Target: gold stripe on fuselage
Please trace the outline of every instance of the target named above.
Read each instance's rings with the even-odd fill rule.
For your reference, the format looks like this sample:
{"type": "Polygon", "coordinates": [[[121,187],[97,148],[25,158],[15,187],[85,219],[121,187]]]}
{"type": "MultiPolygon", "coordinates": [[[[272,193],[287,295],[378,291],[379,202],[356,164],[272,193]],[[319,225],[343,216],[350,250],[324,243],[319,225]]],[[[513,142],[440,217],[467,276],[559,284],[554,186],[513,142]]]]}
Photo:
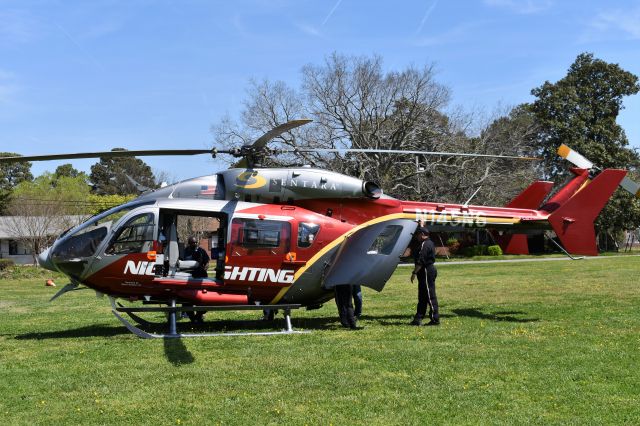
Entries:
{"type": "MultiPolygon", "coordinates": [[[[356,232],[362,229],[384,221],[399,219],[405,219],[416,220],[418,213],[406,213],[397,213],[379,217],[356,226],[331,242],[315,254],[312,258],[307,261],[305,265],[296,271],[293,283],[282,288],[269,304],[277,304],[291,287],[295,284],[299,277],[316,262],[332,249],[356,232]]],[[[434,215],[437,214],[437,223],[440,224],[463,220],[469,220],[469,216],[459,216],[451,214],[441,214],[435,211],[434,215]]],[[[520,222],[520,218],[495,218],[482,216],[482,220],[486,223],[497,224],[516,224],[520,222]]],[[[470,226],[474,223],[468,223],[470,226]]]]}

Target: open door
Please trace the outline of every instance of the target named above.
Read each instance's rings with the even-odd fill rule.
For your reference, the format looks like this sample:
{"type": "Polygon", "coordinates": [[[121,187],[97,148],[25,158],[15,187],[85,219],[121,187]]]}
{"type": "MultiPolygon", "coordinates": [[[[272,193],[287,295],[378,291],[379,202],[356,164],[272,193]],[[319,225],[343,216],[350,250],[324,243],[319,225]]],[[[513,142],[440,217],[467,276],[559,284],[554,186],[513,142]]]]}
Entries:
{"type": "Polygon", "coordinates": [[[160,223],[158,239],[162,244],[162,259],[161,276],[175,278],[189,278],[195,265],[193,261],[186,260],[184,254],[187,241],[189,237],[195,237],[199,246],[206,252],[210,259],[208,266],[209,278],[220,280],[224,279],[225,252],[227,219],[226,213],[202,211],[165,209],[160,209],[160,223]]]}
{"type": "Polygon", "coordinates": [[[359,230],[345,238],[327,271],[323,283],[324,288],[332,288],[337,285],[352,284],[357,284],[381,291],[399,263],[401,255],[408,245],[417,226],[416,222],[405,219],[395,219],[378,223],[359,230]]]}

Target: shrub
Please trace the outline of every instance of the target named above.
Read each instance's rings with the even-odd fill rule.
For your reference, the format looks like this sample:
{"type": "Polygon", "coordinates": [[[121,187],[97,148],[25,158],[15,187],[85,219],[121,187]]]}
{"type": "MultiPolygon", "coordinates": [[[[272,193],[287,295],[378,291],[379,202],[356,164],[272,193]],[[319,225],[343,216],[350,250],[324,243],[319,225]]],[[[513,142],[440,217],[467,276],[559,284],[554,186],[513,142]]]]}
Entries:
{"type": "Polygon", "coordinates": [[[472,245],[474,246],[469,246],[464,249],[462,254],[468,257],[469,257],[485,255],[487,254],[487,246],[481,245],[472,245]]]}
{"type": "Polygon", "coordinates": [[[460,245],[459,241],[455,238],[450,238],[446,241],[446,245],[449,249],[449,253],[453,255],[454,254],[455,254],[459,251],[460,245]]]}
{"type": "Polygon", "coordinates": [[[501,256],[503,253],[501,247],[498,245],[492,245],[487,248],[487,252],[489,256],[501,256]]]}
{"type": "Polygon", "coordinates": [[[15,262],[11,259],[0,259],[0,270],[3,270],[11,267],[14,266],[15,262]]]}

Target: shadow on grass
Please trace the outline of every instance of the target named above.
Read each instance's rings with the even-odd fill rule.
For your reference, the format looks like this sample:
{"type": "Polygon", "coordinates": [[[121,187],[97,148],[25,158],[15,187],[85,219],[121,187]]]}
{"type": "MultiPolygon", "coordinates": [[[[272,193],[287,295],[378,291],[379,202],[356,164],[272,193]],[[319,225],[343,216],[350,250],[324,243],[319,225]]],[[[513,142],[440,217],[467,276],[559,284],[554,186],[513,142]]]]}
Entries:
{"type": "MultiPolygon", "coordinates": [[[[539,318],[518,318],[513,315],[525,314],[525,312],[515,311],[500,311],[489,313],[485,313],[476,308],[468,308],[464,309],[453,309],[448,313],[441,313],[439,318],[467,317],[493,321],[500,321],[520,323],[537,322],[539,318]]],[[[409,324],[413,318],[413,314],[396,314],[392,315],[364,316],[360,319],[366,320],[375,321],[384,326],[386,325],[390,326],[405,325],[409,324]]]]}
{"type": "Polygon", "coordinates": [[[92,325],[79,328],[59,331],[46,332],[28,333],[14,336],[16,340],[38,340],[49,339],[68,338],[91,337],[110,337],[129,333],[125,327],[97,325],[92,325]]]}
{"type": "Polygon", "coordinates": [[[539,318],[518,318],[512,315],[519,315],[524,314],[524,312],[516,311],[498,311],[490,313],[485,313],[476,308],[467,308],[465,309],[453,309],[452,312],[457,316],[464,317],[468,317],[492,321],[502,321],[519,323],[538,322],[539,318]]]}
{"type": "MultiPolygon", "coordinates": [[[[261,319],[249,320],[220,320],[206,321],[202,324],[178,323],[178,328],[179,332],[212,333],[237,332],[252,332],[279,331],[286,328],[285,320],[280,318],[270,321],[266,321],[261,319]]],[[[337,317],[300,318],[298,319],[292,318],[292,325],[294,330],[299,329],[313,329],[317,330],[338,328],[340,324],[337,317]]]]}
{"type": "Polygon", "coordinates": [[[164,347],[165,355],[168,361],[175,366],[180,366],[185,364],[189,364],[193,363],[195,359],[190,351],[186,347],[182,339],[178,338],[163,338],[164,343],[164,347]]]}

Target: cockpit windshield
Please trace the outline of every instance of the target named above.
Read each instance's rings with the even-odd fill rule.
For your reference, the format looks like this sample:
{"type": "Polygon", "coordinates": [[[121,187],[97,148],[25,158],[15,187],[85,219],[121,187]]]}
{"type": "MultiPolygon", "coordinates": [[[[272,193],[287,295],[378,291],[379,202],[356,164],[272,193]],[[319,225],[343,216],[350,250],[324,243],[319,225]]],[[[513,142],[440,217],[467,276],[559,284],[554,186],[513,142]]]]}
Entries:
{"type": "Polygon", "coordinates": [[[132,210],[144,204],[125,205],[114,208],[93,217],[64,237],[54,248],[51,257],[68,259],[75,258],[82,258],[92,256],[96,251],[98,247],[108,234],[113,225],[119,221],[122,217],[132,210]]]}

